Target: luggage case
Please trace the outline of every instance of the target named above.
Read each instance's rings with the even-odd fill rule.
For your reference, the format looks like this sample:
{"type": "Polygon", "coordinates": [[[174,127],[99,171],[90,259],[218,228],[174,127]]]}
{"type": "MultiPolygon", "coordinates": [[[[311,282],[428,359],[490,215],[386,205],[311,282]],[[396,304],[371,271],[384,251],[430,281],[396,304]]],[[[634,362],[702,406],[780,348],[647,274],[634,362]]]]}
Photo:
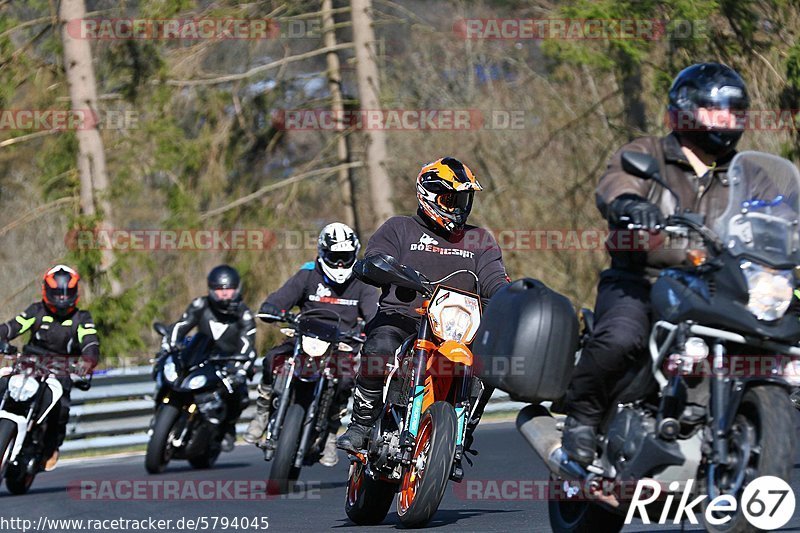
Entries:
{"type": "Polygon", "coordinates": [[[575,357],[579,344],[579,326],[575,309],[567,298],[534,279],[526,278],[513,282],[496,293],[484,311],[481,324],[472,347],[476,360],[476,373],[485,383],[508,393],[513,400],[537,403],[548,400],[557,400],[565,394],[575,363],[575,357]]]}

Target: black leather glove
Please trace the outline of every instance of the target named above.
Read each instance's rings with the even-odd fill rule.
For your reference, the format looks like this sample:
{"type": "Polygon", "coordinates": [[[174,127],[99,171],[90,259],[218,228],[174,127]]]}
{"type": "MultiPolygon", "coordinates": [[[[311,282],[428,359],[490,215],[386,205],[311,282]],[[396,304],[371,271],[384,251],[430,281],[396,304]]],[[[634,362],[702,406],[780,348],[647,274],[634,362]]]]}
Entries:
{"type": "Polygon", "coordinates": [[[266,317],[259,317],[262,321],[267,322],[272,322],[283,319],[284,315],[285,315],[284,311],[280,309],[273,304],[268,302],[264,302],[261,306],[258,313],[260,315],[270,315],[276,318],[266,317]]]}
{"type": "Polygon", "coordinates": [[[645,229],[652,230],[659,229],[664,226],[664,218],[659,208],[654,204],[639,196],[630,194],[626,194],[619,197],[612,201],[609,207],[609,220],[613,225],[625,227],[629,225],[633,225],[638,229],[645,229]]]}

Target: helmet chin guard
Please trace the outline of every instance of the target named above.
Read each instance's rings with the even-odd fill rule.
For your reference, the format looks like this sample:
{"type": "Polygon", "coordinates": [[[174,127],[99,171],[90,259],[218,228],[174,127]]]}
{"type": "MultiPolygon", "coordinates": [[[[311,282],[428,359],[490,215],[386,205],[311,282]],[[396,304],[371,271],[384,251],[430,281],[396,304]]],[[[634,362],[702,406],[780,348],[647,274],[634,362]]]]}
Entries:
{"type": "Polygon", "coordinates": [[[330,280],[338,284],[343,284],[352,276],[353,268],[352,266],[348,267],[338,268],[332,267],[328,265],[319,257],[318,261],[321,266],[324,273],[330,280]]]}

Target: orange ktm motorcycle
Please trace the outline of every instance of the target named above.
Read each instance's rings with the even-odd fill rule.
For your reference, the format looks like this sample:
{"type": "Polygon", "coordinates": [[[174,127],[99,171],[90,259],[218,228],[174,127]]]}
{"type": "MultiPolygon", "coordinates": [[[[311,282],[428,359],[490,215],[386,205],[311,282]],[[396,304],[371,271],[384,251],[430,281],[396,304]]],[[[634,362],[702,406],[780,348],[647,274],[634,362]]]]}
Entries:
{"type": "Polygon", "coordinates": [[[376,524],[383,521],[397,493],[397,514],[403,526],[418,527],[425,525],[437,511],[449,480],[460,482],[463,477],[461,462],[467,423],[482,392],[479,379],[473,380],[473,356],[470,347],[481,321],[481,301],[478,295],[442,285],[456,274],[472,275],[478,284],[477,276],[469,270],[458,271],[437,282],[428,281],[416,271],[400,264],[392,256],[376,255],[356,264],[357,277],[379,286],[393,285],[415,291],[425,297],[423,306],[416,311],[422,315],[417,334],[407,338],[397,351],[384,385],[382,414],[373,429],[366,453],[351,455],[351,466],[347,485],[346,514],[358,525],[376,524]]]}

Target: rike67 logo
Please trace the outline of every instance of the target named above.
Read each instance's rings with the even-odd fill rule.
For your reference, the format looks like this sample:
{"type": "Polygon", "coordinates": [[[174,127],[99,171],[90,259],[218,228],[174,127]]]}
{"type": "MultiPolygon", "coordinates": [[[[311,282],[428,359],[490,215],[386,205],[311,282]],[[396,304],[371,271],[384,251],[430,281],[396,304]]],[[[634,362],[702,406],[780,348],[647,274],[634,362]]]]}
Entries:
{"type": "MultiPolygon", "coordinates": [[[[755,528],[762,530],[773,530],[783,527],[793,517],[795,508],[795,496],[790,485],[782,479],[772,476],[761,476],[745,486],[740,502],[733,495],[720,495],[706,503],[704,517],[706,524],[713,526],[723,526],[732,520],[737,513],[739,504],[746,520],[755,528]]],[[[656,523],[664,525],[668,522],[668,517],[673,516],[673,524],[678,524],[686,518],[692,524],[699,524],[695,512],[709,496],[701,495],[690,501],[694,479],[687,482],[676,508],[673,508],[674,495],[670,494],[665,498],[661,514],[656,523]]],[[[640,480],[635,490],[632,502],[625,519],[625,524],[629,524],[637,514],[645,525],[651,523],[647,505],[657,501],[661,495],[661,484],[652,480],[640,480]]],[[[676,492],[680,486],[676,481],[669,485],[670,492],[676,492]]]]}

